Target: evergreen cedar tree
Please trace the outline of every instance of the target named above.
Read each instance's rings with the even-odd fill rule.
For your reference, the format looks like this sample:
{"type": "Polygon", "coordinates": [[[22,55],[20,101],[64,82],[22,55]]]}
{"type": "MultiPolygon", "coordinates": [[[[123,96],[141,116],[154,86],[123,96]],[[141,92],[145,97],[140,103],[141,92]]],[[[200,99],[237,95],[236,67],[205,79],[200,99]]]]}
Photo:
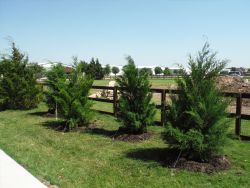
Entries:
{"type": "Polygon", "coordinates": [[[216,53],[212,53],[207,42],[199,53],[195,59],[190,56],[188,65],[191,71],[190,76],[182,67],[182,78],[177,80],[178,88],[180,92],[179,96],[173,95],[171,96],[172,102],[169,108],[167,115],[166,131],[164,137],[170,146],[171,147],[180,150],[181,155],[194,160],[204,161],[208,161],[215,155],[221,151],[225,142],[228,125],[226,118],[228,103],[222,96],[216,87],[215,79],[226,64],[226,60],[218,60],[216,57],[216,53]]]}
{"type": "Polygon", "coordinates": [[[56,106],[56,102],[55,97],[59,90],[57,82],[62,81],[66,82],[67,76],[65,72],[64,67],[62,64],[58,63],[59,64],[54,65],[51,70],[47,71],[46,76],[47,76],[47,80],[46,82],[47,88],[44,92],[45,96],[45,98],[48,108],[48,112],[54,114],[55,112],[56,106]]]}
{"type": "Polygon", "coordinates": [[[123,67],[123,72],[124,72],[122,76],[116,79],[117,82],[120,87],[120,91],[121,97],[120,95],[118,106],[119,110],[118,114],[119,114],[118,118],[120,119],[123,125],[120,129],[130,134],[139,134],[147,132],[147,126],[153,124],[153,119],[156,111],[155,104],[151,103],[152,95],[150,91],[151,86],[148,79],[148,73],[142,72],[137,69],[133,60],[131,57],[127,57],[128,64],[123,67]]]}
{"type": "Polygon", "coordinates": [[[16,48],[14,43],[12,43],[11,55],[7,57],[2,57],[2,60],[0,62],[0,109],[28,109],[36,107],[38,104],[40,99],[39,90],[36,84],[36,76],[34,70],[28,66],[28,57],[21,53],[18,48],[16,48]]]}
{"type": "Polygon", "coordinates": [[[74,67],[71,72],[67,77],[66,80],[64,75],[58,76],[58,73],[61,74],[61,69],[58,65],[58,71],[54,78],[49,81],[53,82],[49,85],[53,87],[49,88],[52,90],[52,98],[57,105],[58,112],[61,117],[65,120],[65,130],[69,130],[79,126],[87,126],[92,118],[92,111],[90,108],[92,105],[88,98],[89,92],[91,88],[93,83],[93,79],[87,76],[83,76],[83,74],[81,71],[81,67],[75,61],[74,67]]]}

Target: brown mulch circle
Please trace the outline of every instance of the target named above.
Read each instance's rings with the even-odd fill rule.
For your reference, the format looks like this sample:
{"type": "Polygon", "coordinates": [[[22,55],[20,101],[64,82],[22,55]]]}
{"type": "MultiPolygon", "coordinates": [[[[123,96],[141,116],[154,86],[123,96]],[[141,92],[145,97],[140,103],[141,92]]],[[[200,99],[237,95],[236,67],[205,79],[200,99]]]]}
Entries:
{"type": "Polygon", "coordinates": [[[205,173],[210,174],[223,170],[226,170],[230,168],[231,164],[229,160],[224,156],[222,155],[218,155],[220,156],[215,156],[211,161],[210,163],[199,162],[193,161],[188,160],[184,158],[180,158],[175,168],[177,169],[181,169],[196,172],[201,172],[205,173]]]}
{"type": "Polygon", "coordinates": [[[115,140],[129,142],[134,143],[139,142],[150,139],[153,135],[153,133],[151,132],[149,132],[141,134],[128,134],[121,131],[119,131],[114,135],[111,137],[115,140]]]}

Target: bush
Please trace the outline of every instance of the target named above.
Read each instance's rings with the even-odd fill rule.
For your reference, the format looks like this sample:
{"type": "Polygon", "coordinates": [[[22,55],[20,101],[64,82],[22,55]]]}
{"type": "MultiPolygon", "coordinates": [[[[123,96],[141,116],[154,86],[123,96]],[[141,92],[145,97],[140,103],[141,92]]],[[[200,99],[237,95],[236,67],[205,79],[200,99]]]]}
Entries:
{"type": "Polygon", "coordinates": [[[226,65],[226,61],[221,61],[216,59],[216,53],[211,53],[209,49],[209,45],[206,43],[195,59],[190,56],[188,65],[191,71],[190,76],[182,68],[182,74],[183,78],[178,80],[177,82],[180,93],[178,96],[171,96],[172,103],[167,114],[167,120],[165,138],[167,140],[171,147],[179,149],[185,157],[197,160],[208,161],[214,155],[220,152],[225,142],[226,134],[228,126],[226,119],[226,114],[228,103],[222,96],[217,89],[215,83],[215,79],[219,73],[226,65]]]}
{"type": "Polygon", "coordinates": [[[154,70],[156,75],[161,74],[162,74],[163,71],[161,67],[155,67],[155,69],[154,70]]]}
{"type": "Polygon", "coordinates": [[[58,110],[59,115],[63,117],[66,121],[66,129],[69,130],[78,126],[87,126],[92,117],[92,112],[90,108],[92,103],[91,103],[88,98],[89,91],[93,83],[93,80],[89,78],[84,76],[76,64],[75,67],[70,74],[68,79],[61,78],[56,80],[54,84],[58,91],[53,94],[55,94],[54,98],[57,104],[58,110]]]}
{"type": "Polygon", "coordinates": [[[155,109],[155,105],[151,103],[152,95],[150,92],[150,84],[148,78],[148,74],[144,72],[140,72],[135,66],[133,59],[131,57],[127,57],[128,63],[127,65],[123,67],[124,74],[119,78],[116,79],[116,80],[120,87],[120,91],[121,95],[118,106],[119,106],[119,119],[124,123],[122,128],[126,131],[131,134],[138,134],[143,133],[147,131],[147,126],[152,124],[154,116],[156,111],[155,109]]]}
{"type": "Polygon", "coordinates": [[[28,109],[36,107],[39,102],[39,90],[36,84],[36,79],[35,72],[28,67],[28,58],[23,54],[16,48],[14,42],[12,45],[12,51],[10,56],[6,57],[2,57],[2,59],[0,62],[0,109],[28,109]]]}
{"type": "Polygon", "coordinates": [[[149,68],[143,67],[145,68],[141,68],[139,71],[143,74],[145,74],[145,73],[149,75],[150,76],[152,76],[153,75],[152,70],[153,69],[149,68]]]}
{"type": "Polygon", "coordinates": [[[49,109],[48,108],[48,112],[53,113],[51,114],[55,113],[56,105],[55,95],[59,92],[58,84],[57,84],[59,81],[64,82],[66,81],[67,75],[66,75],[64,66],[62,64],[58,63],[59,64],[54,65],[51,70],[50,70],[46,73],[47,79],[46,84],[47,86],[45,91],[44,91],[46,99],[46,103],[49,109]]]}
{"type": "Polygon", "coordinates": [[[171,70],[167,67],[166,67],[163,72],[165,74],[163,75],[169,76],[167,75],[171,75],[171,70]]]}

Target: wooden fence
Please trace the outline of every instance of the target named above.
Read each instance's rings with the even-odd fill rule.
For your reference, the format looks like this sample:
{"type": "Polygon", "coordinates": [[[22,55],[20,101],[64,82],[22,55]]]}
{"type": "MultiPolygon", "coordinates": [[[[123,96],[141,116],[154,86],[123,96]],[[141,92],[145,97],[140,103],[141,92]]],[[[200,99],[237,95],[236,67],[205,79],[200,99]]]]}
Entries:
{"type": "MultiPolygon", "coordinates": [[[[250,99],[250,93],[235,93],[225,92],[224,95],[226,97],[236,98],[236,109],[235,113],[228,113],[229,117],[235,118],[235,134],[239,136],[243,139],[249,139],[250,137],[242,135],[241,134],[241,120],[250,120],[250,115],[244,114],[242,114],[242,100],[243,98],[250,99]]],[[[156,108],[161,110],[161,119],[160,121],[156,121],[156,123],[161,125],[163,126],[166,121],[166,112],[167,108],[166,99],[166,94],[177,94],[180,92],[177,90],[171,89],[167,89],[151,88],[151,92],[154,93],[160,93],[161,95],[161,101],[160,105],[156,105],[156,108]]],[[[102,86],[92,86],[92,89],[107,90],[112,90],[113,95],[112,99],[100,98],[93,98],[89,97],[89,99],[96,101],[104,102],[113,104],[113,113],[108,112],[99,110],[97,111],[101,112],[114,115],[115,116],[117,116],[117,112],[118,92],[118,87],[102,86]]]]}

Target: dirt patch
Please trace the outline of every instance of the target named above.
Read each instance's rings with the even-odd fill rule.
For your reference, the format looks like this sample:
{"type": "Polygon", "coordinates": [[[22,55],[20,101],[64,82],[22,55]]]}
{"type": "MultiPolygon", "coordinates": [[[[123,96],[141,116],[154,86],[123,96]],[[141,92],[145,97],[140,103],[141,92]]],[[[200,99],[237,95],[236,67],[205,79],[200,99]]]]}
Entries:
{"type": "Polygon", "coordinates": [[[201,172],[211,174],[222,170],[226,170],[230,168],[231,164],[229,160],[224,156],[220,155],[221,156],[216,156],[212,159],[210,163],[204,163],[195,161],[191,161],[187,160],[184,158],[180,158],[180,159],[176,165],[177,170],[178,169],[182,169],[195,172],[201,172]]]}
{"type": "MultiPolygon", "coordinates": [[[[248,80],[245,80],[237,76],[219,76],[216,80],[217,86],[221,91],[226,92],[243,93],[250,93],[250,84],[248,80]]],[[[242,105],[248,107],[250,106],[250,100],[248,99],[243,99],[242,101],[242,105]]],[[[234,99],[231,104],[233,106],[237,105],[236,104],[236,100],[234,99]]]]}
{"type": "Polygon", "coordinates": [[[219,76],[216,80],[217,85],[220,90],[227,92],[233,92],[246,93],[250,93],[250,84],[247,79],[247,81],[237,76],[219,76]]]}
{"type": "Polygon", "coordinates": [[[153,135],[153,133],[151,132],[149,132],[141,134],[128,134],[121,131],[119,131],[114,135],[111,137],[115,140],[116,140],[128,142],[130,142],[134,143],[139,142],[150,139],[153,135]]]}

